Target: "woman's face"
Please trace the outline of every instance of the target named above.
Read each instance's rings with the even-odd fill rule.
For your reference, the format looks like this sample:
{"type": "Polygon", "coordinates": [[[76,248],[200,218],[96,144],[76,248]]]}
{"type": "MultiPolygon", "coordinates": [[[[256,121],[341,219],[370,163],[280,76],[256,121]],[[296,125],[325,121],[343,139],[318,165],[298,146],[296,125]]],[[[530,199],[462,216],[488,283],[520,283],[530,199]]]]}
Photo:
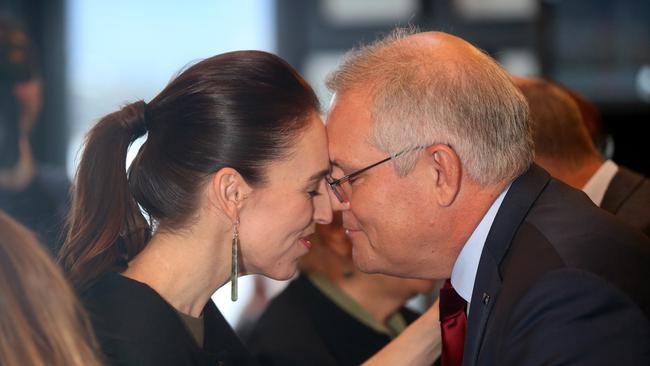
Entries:
{"type": "Polygon", "coordinates": [[[330,222],[332,217],[331,207],[324,177],[329,170],[329,161],[325,128],[319,116],[314,112],[307,130],[300,135],[292,153],[287,159],[273,163],[267,169],[267,184],[263,187],[254,189],[246,200],[246,206],[240,214],[240,245],[242,263],[247,274],[262,274],[275,279],[282,280],[291,278],[296,272],[298,258],[307,253],[311,245],[308,238],[314,231],[316,223],[325,224],[330,222]]]}

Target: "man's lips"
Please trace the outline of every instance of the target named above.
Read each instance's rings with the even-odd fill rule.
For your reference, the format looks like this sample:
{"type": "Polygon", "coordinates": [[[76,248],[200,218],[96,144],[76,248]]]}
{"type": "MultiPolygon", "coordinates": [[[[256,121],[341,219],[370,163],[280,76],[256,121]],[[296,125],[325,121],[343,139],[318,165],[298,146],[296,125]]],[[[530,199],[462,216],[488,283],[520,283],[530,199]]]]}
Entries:
{"type": "Polygon", "coordinates": [[[361,231],[361,230],[354,228],[350,228],[344,227],[346,235],[349,235],[353,233],[361,231]]]}

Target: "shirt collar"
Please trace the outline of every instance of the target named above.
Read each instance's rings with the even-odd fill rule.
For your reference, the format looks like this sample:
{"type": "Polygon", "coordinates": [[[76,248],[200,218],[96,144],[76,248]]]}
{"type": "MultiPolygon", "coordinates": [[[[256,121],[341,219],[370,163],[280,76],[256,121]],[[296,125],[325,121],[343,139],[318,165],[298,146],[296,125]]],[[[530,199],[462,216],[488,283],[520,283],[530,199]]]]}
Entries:
{"type": "Polygon", "coordinates": [[[598,206],[600,206],[604,197],[606,191],[611,181],[618,171],[618,165],[611,160],[606,160],[589,180],[582,189],[593,202],[598,206]]]}
{"type": "Polygon", "coordinates": [[[495,200],[464,245],[452,269],[451,280],[452,285],[457,293],[468,303],[467,310],[469,314],[470,302],[472,295],[475,279],[484,245],[493,222],[504,198],[510,187],[509,184],[495,200]]]}

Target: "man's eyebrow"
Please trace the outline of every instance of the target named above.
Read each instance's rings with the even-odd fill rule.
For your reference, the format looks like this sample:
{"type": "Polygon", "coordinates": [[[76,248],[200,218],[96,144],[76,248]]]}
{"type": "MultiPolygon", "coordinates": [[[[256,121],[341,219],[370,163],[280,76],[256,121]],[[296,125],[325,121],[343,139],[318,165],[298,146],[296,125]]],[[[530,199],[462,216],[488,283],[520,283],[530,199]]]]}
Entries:
{"type": "Polygon", "coordinates": [[[344,163],[334,160],[330,160],[330,164],[343,170],[346,171],[350,170],[351,167],[344,163]]]}

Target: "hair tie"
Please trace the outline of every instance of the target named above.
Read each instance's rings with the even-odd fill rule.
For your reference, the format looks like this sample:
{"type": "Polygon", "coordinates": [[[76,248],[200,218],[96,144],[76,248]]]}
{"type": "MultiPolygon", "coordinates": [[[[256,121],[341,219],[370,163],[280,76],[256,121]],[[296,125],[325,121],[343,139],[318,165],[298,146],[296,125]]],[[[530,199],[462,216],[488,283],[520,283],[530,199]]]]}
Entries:
{"type": "Polygon", "coordinates": [[[124,126],[129,130],[132,135],[134,139],[144,135],[148,132],[148,126],[146,113],[147,105],[144,101],[139,101],[128,105],[122,110],[124,121],[124,126]]]}

